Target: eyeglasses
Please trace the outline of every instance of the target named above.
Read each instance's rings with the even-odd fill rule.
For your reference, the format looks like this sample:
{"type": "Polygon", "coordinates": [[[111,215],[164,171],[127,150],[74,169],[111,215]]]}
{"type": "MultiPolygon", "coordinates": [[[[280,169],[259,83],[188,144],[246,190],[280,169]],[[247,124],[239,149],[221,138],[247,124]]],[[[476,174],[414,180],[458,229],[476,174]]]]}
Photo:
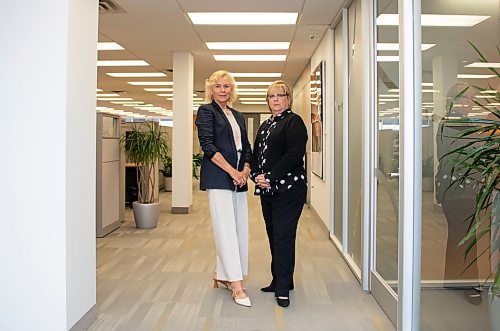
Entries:
{"type": "Polygon", "coordinates": [[[286,97],[288,95],[286,94],[272,94],[274,95],[269,95],[268,94],[267,99],[273,99],[277,98],[281,99],[286,97]]]}

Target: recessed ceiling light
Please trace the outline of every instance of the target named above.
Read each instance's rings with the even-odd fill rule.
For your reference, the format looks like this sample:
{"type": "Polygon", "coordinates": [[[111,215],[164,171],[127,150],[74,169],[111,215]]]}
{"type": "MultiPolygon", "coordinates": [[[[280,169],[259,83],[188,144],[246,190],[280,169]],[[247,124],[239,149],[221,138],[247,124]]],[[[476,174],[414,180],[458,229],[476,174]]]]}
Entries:
{"type": "Polygon", "coordinates": [[[265,97],[242,97],[244,98],[239,98],[240,101],[265,101],[265,97]]]}
{"type": "Polygon", "coordinates": [[[496,96],[494,95],[477,95],[473,97],[478,98],[489,99],[496,98],[496,96]]]}
{"type": "Polygon", "coordinates": [[[480,91],[480,93],[489,94],[495,94],[499,92],[495,90],[482,90],[484,91],[480,91]]]}
{"type": "Polygon", "coordinates": [[[104,90],[97,88],[96,91],[98,92],[102,92],[104,90]]]}
{"type": "Polygon", "coordinates": [[[188,15],[193,24],[204,25],[291,25],[296,24],[298,13],[294,12],[189,12],[188,15]]]}
{"type": "Polygon", "coordinates": [[[173,97],[173,94],[171,93],[167,93],[165,94],[156,94],[157,96],[164,97],[173,97]]]}
{"type": "Polygon", "coordinates": [[[289,49],[290,42],[206,42],[208,49],[213,50],[285,50],[289,49]]]}
{"type": "Polygon", "coordinates": [[[102,101],[118,101],[133,100],[132,98],[97,98],[97,100],[102,101]]]}
{"type": "Polygon", "coordinates": [[[377,61],[380,62],[399,62],[399,56],[379,56],[381,55],[377,56],[377,61]]]}
{"type": "MultiPolygon", "coordinates": [[[[268,86],[272,84],[272,82],[259,81],[253,82],[249,81],[251,82],[243,81],[245,82],[236,82],[236,85],[241,86],[268,86]]],[[[267,91],[267,89],[264,90],[267,91]]]]}
{"type": "Polygon", "coordinates": [[[145,91],[154,92],[172,92],[173,90],[173,88],[144,88],[145,91]]]}
{"type": "Polygon", "coordinates": [[[97,66],[148,66],[150,65],[146,62],[142,60],[100,60],[98,61],[97,62],[97,66]]]}
{"type": "Polygon", "coordinates": [[[432,82],[428,83],[424,83],[426,82],[422,83],[422,86],[428,87],[432,87],[433,85],[433,83],[432,82]]]}
{"type": "Polygon", "coordinates": [[[500,63],[479,62],[478,62],[473,62],[475,63],[472,63],[464,66],[467,67],[486,68],[500,68],[500,63]]]}
{"type": "Polygon", "coordinates": [[[108,75],[112,77],[163,77],[167,76],[163,73],[157,72],[153,72],[149,73],[105,73],[108,75]]]}
{"type": "Polygon", "coordinates": [[[96,97],[118,97],[121,95],[114,93],[108,93],[104,94],[96,94],[96,97]]]}
{"type": "Polygon", "coordinates": [[[259,78],[266,77],[273,77],[277,78],[281,77],[281,73],[231,73],[233,77],[242,77],[246,78],[251,77],[261,77],[259,78]]]}
{"type": "Polygon", "coordinates": [[[152,106],[144,107],[146,106],[137,106],[139,107],[134,107],[132,108],[143,110],[164,110],[166,109],[162,107],[152,106]]]}
{"type": "Polygon", "coordinates": [[[115,42],[98,42],[97,45],[97,50],[123,50],[124,48],[120,45],[115,42]]]}
{"type": "MultiPolygon", "coordinates": [[[[427,14],[421,14],[421,26],[439,26],[462,27],[468,27],[473,26],[491,17],[492,16],[456,15],[449,15],[427,14]]],[[[399,14],[382,14],[377,17],[376,22],[377,25],[384,25],[395,26],[399,25],[399,14]]]]}
{"type": "Polygon", "coordinates": [[[286,55],[213,55],[215,60],[218,61],[286,61],[286,55]]]}
{"type": "Polygon", "coordinates": [[[141,101],[114,101],[110,103],[117,104],[121,104],[125,106],[132,105],[141,105],[145,103],[141,101]]]}
{"type": "Polygon", "coordinates": [[[462,79],[483,79],[490,78],[494,77],[494,75],[484,74],[457,74],[457,78],[462,79]]]}
{"type": "MultiPolygon", "coordinates": [[[[398,51],[399,49],[399,44],[397,43],[377,43],[376,46],[377,51],[398,51]]],[[[422,51],[423,51],[427,50],[436,45],[434,44],[423,44],[421,45],[422,51]]]]}
{"type": "Polygon", "coordinates": [[[238,93],[245,92],[267,92],[267,88],[238,88],[238,93]]]}
{"type": "Polygon", "coordinates": [[[244,95],[267,95],[267,88],[266,91],[261,91],[249,92],[251,91],[247,92],[241,92],[238,90],[237,94],[241,96],[244,95]]]}
{"type": "Polygon", "coordinates": [[[166,85],[173,85],[173,82],[163,81],[133,81],[129,82],[126,82],[132,85],[142,85],[140,86],[147,85],[157,85],[161,86],[166,85]]]}

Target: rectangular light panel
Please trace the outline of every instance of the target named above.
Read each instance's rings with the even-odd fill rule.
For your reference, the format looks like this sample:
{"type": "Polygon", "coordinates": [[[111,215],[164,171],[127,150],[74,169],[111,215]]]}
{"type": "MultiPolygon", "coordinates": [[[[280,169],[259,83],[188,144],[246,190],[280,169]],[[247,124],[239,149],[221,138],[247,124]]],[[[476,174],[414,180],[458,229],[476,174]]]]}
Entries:
{"type": "Polygon", "coordinates": [[[108,75],[112,77],[164,77],[167,75],[166,74],[158,72],[153,72],[149,73],[105,73],[108,75]]]}
{"type": "Polygon", "coordinates": [[[287,56],[285,55],[213,55],[215,60],[218,61],[285,61],[287,56]]]}
{"type": "Polygon", "coordinates": [[[298,13],[296,12],[189,12],[188,15],[194,25],[200,25],[292,25],[296,24],[298,13]]]}
{"type": "Polygon", "coordinates": [[[213,50],[285,50],[289,49],[290,42],[206,42],[208,49],[213,50]]]}
{"type": "Polygon", "coordinates": [[[142,60],[100,60],[98,61],[97,62],[97,66],[148,66],[150,65],[146,62],[142,60]]]}

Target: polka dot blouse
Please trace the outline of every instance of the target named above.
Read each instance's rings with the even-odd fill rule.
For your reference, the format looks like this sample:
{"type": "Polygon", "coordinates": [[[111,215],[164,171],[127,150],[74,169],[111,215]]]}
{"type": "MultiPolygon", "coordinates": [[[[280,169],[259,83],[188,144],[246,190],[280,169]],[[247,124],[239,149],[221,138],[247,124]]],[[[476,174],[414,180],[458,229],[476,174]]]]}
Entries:
{"type": "Polygon", "coordinates": [[[266,189],[262,189],[256,186],[255,195],[272,195],[278,193],[284,192],[292,187],[297,183],[306,183],[306,180],[303,160],[307,141],[307,132],[301,117],[295,114],[291,110],[287,110],[275,117],[271,117],[264,122],[259,129],[255,142],[254,151],[252,162],[252,167],[251,179],[255,181],[255,177],[263,173],[266,180],[271,186],[266,189]]]}

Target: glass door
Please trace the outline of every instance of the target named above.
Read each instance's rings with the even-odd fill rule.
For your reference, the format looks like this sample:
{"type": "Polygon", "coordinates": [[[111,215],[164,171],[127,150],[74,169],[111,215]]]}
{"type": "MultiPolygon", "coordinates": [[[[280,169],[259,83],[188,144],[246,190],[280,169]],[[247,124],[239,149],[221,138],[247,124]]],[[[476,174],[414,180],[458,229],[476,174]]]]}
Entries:
{"type": "MultiPolygon", "coordinates": [[[[399,127],[399,78],[398,25],[382,25],[376,24],[376,31],[376,129],[376,168],[375,203],[376,207],[374,232],[375,250],[371,275],[372,293],[390,318],[396,325],[397,313],[398,269],[398,231],[399,199],[399,140],[400,134],[399,127]]],[[[396,0],[377,0],[375,14],[378,24],[384,18],[398,13],[398,4],[396,0]]]]}

